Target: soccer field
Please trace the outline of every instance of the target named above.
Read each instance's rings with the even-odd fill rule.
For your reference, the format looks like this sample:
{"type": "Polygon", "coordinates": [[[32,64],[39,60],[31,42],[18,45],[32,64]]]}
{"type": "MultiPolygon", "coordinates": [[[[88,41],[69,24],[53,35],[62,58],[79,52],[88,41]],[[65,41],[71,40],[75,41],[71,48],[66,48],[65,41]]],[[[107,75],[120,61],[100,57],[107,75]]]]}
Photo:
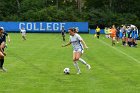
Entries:
{"type": "MultiPolygon", "coordinates": [[[[76,71],[73,65],[72,58],[72,46],[64,47],[60,47],[63,43],[62,39],[61,34],[53,34],[49,33],[45,34],[33,33],[27,33],[27,40],[23,41],[19,33],[9,33],[11,40],[10,45],[7,41],[8,47],[9,48],[5,49],[7,55],[5,58],[5,62],[4,66],[7,68],[8,72],[0,72],[0,93],[140,93],[140,47],[134,48],[127,47],[121,46],[121,42],[112,47],[111,44],[111,40],[107,39],[103,36],[99,39],[94,38],[93,35],[87,34],[80,34],[83,38],[89,48],[88,50],[85,50],[84,55],[81,57],[85,60],[91,65],[91,70],[87,70],[85,66],[79,62],[79,64],[82,74],[78,75],[77,76],[76,71]],[[69,67],[71,71],[69,75],[65,75],[62,70],[66,67],[69,67]]],[[[66,37],[66,41],[70,40],[69,39],[69,35],[67,33],[66,37]]],[[[138,40],[138,46],[140,43],[138,40]]]]}

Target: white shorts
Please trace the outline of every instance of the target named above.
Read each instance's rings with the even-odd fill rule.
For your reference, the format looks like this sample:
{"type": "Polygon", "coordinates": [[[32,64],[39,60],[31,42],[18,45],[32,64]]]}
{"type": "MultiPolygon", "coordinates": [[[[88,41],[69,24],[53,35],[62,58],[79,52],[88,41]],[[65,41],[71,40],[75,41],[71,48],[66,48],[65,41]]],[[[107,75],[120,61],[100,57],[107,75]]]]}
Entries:
{"type": "Polygon", "coordinates": [[[26,32],[25,34],[23,31],[22,36],[26,36],[26,32]]]}
{"type": "Polygon", "coordinates": [[[83,55],[84,51],[83,49],[75,49],[74,48],[73,53],[78,52],[82,53],[83,55]]]}

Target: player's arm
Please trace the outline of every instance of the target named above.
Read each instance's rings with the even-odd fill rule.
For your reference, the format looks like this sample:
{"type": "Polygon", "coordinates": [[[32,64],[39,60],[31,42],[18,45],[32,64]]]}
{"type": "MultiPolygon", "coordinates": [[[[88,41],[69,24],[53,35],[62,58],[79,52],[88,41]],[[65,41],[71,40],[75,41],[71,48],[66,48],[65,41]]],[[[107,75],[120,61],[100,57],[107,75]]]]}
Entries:
{"type": "Polygon", "coordinates": [[[3,54],[4,55],[6,56],[6,53],[4,53],[3,49],[5,46],[5,42],[2,42],[0,46],[0,50],[3,54]]]}
{"type": "Polygon", "coordinates": [[[80,35],[77,35],[78,39],[79,39],[83,46],[83,47],[87,49],[88,48],[86,44],[80,35]]]}
{"type": "Polygon", "coordinates": [[[64,47],[65,47],[71,44],[71,42],[68,43],[64,45],[61,46],[64,47]]]}
{"type": "Polygon", "coordinates": [[[82,43],[83,47],[87,49],[88,48],[86,44],[83,39],[79,41],[82,43]]]}

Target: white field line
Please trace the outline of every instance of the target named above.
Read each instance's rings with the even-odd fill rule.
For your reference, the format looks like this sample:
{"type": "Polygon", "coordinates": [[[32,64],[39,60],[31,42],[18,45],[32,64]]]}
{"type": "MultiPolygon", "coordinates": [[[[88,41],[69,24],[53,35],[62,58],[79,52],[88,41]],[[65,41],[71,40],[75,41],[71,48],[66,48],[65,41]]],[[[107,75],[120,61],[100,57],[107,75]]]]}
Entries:
{"type": "Polygon", "coordinates": [[[113,47],[107,43],[101,40],[99,40],[100,42],[110,47],[111,48],[112,48],[118,52],[124,55],[138,63],[140,63],[140,61],[133,57],[120,50],[115,47],[113,47]]]}

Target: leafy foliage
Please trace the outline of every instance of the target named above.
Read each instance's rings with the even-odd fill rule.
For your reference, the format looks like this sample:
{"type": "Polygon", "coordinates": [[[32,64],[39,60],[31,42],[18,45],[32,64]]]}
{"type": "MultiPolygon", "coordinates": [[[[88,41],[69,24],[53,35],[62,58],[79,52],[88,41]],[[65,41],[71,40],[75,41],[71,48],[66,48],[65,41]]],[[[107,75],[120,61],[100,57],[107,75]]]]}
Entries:
{"type": "Polygon", "coordinates": [[[102,27],[107,26],[109,26],[113,24],[119,25],[124,24],[134,24],[140,26],[140,17],[139,19],[140,11],[140,1],[138,0],[8,0],[8,2],[5,0],[0,0],[0,20],[3,21],[67,21],[88,21],[92,27],[99,25],[102,27]],[[79,6],[81,7],[82,11],[79,11],[79,6]]]}

